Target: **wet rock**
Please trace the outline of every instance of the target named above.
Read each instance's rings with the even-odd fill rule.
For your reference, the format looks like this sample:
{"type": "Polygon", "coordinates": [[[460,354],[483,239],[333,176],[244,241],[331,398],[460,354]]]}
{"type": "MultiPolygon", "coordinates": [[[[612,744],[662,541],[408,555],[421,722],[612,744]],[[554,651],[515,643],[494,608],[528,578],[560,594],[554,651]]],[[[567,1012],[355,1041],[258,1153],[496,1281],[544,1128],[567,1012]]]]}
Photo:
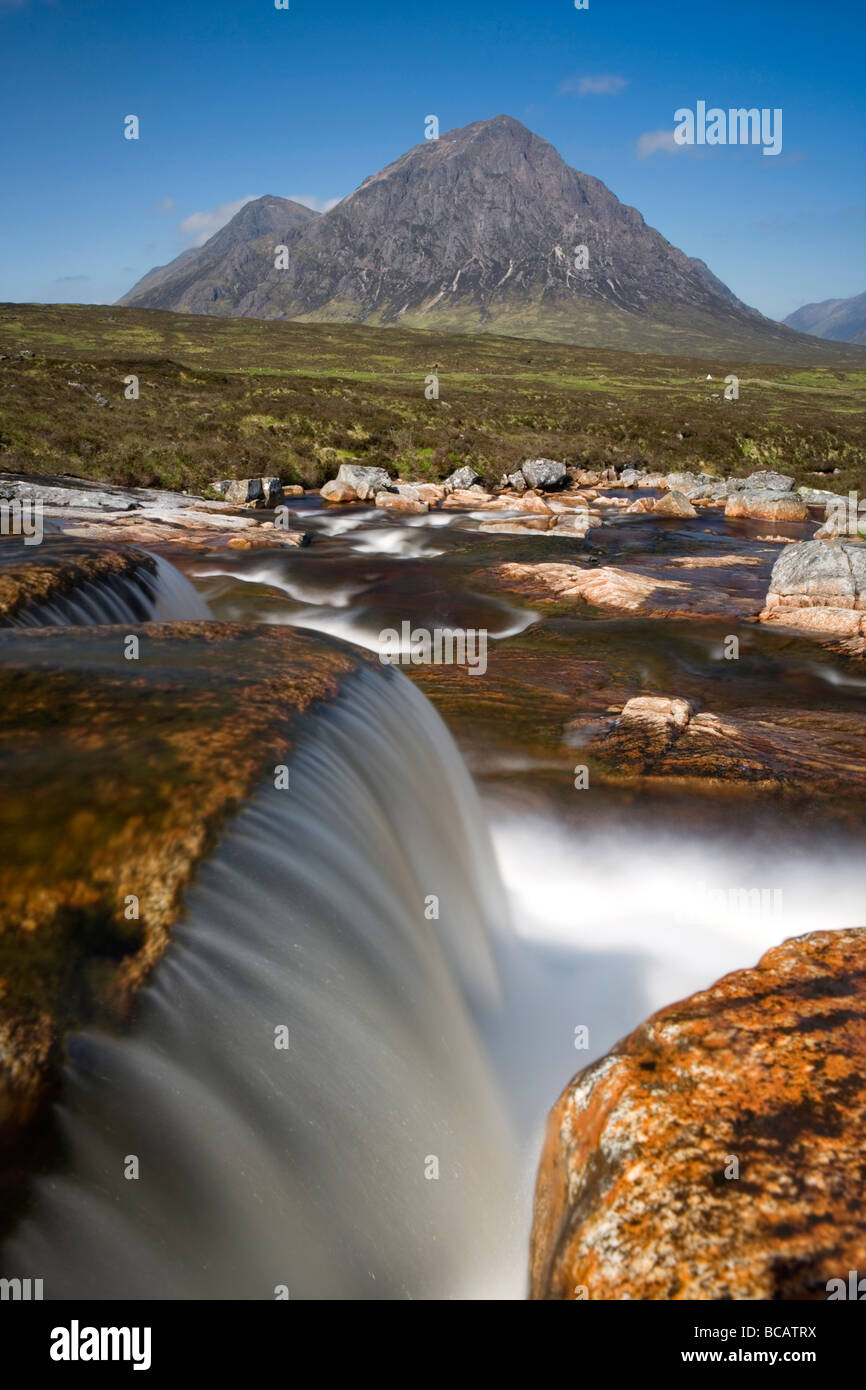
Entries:
{"type": "Polygon", "coordinates": [[[389,488],[392,484],[387,472],[381,468],[349,463],[340,464],[335,482],[352,488],[357,499],[363,501],[373,499],[379,491],[389,488]]]}
{"type": "Polygon", "coordinates": [[[551,517],[528,516],[524,518],[499,521],[486,521],[479,524],[478,530],[483,533],[500,534],[524,534],[541,531],[547,531],[551,524],[551,517]]]}
{"type": "Polygon", "coordinates": [[[725,508],[725,516],[735,518],[747,518],[774,521],[803,521],[808,519],[808,510],[806,504],[793,493],[763,490],[736,491],[728,496],[725,508]]]}
{"type": "Polygon", "coordinates": [[[791,476],[782,474],[774,470],[760,470],[749,475],[745,480],[744,486],[747,491],[789,492],[793,490],[795,485],[795,479],[791,476]]]}
{"type": "Polygon", "coordinates": [[[687,586],[676,581],[665,581],[611,566],[583,568],[571,563],[552,562],[535,564],[507,563],[494,567],[491,577],[505,588],[538,600],[583,599],[598,607],[629,611],[642,610],[657,591],[670,594],[686,592],[687,586]]]}
{"type": "Polygon", "coordinates": [[[473,488],[455,490],[447,495],[442,504],[443,508],[451,509],[458,508],[466,508],[475,509],[485,506],[493,501],[492,494],[480,489],[473,488]]]}
{"type": "Polygon", "coordinates": [[[655,501],[652,508],[653,512],[660,515],[690,518],[697,516],[697,512],[685,495],[678,490],[671,490],[663,496],[655,501]]]}
{"type": "Polygon", "coordinates": [[[538,459],[525,461],[521,466],[521,472],[529,488],[551,490],[563,487],[567,479],[566,465],[562,462],[546,459],[538,459]]]}
{"type": "MultiPolygon", "coordinates": [[[[0,637],[0,804],[3,808],[4,848],[0,870],[0,1151],[55,1093],[63,1061],[62,1040],[68,1030],[127,1018],[135,996],[168,946],[187,883],[227,817],[254,789],[272,782],[275,762],[284,761],[294,742],[298,719],[311,705],[335,697],[343,681],[363,666],[378,670],[376,659],[329,638],[274,624],[175,623],[143,625],[141,662],[123,660],[123,628],[21,628],[0,637]],[[129,921],[124,913],[130,893],[138,899],[139,917],[129,921]]],[[[114,567],[129,563],[124,555],[81,551],[76,563],[114,567]]]]}
{"type": "Polygon", "coordinates": [[[866,1221],[859,1195],[866,1156],[866,1085],[862,1073],[866,1038],[866,930],[818,932],[787,941],[763,955],[756,968],[728,974],[710,989],[660,1011],[569,1084],[552,1110],[537,1182],[531,1256],[532,1299],[747,1300],[825,1300],[828,1281],[864,1267],[866,1221]]]}
{"type": "Polygon", "coordinates": [[[469,489],[473,486],[482,482],[481,476],[471,465],[464,465],[451,473],[445,480],[444,485],[446,492],[451,492],[469,489]]]}
{"type": "Polygon", "coordinates": [[[584,537],[594,524],[594,519],[586,508],[574,511],[564,512],[556,516],[553,528],[557,535],[563,533],[579,537],[584,537]]]}

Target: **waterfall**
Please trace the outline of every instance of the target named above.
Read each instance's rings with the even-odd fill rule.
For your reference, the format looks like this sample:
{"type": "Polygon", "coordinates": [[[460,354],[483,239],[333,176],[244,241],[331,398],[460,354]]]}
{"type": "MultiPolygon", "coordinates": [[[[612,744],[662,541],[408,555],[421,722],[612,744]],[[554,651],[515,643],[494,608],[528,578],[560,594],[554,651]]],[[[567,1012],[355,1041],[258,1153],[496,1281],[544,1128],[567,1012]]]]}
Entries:
{"type": "Polygon", "coordinates": [[[289,764],[289,790],[264,785],[229,826],[191,888],[173,943],[140,997],[137,1021],[124,1036],[93,1029],[71,1039],[58,1115],[65,1155],[57,1170],[32,1182],[26,1212],[3,1251],[2,1274],[34,1273],[44,1279],[45,1298],[273,1298],[279,1285],[293,1298],[441,1298],[522,1296],[526,1214],[515,1198],[514,1143],[476,1018],[498,1018],[501,1009],[494,938],[508,939],[507,907],[486,823],[469,775],[447,729],[425,697],[394,669],[360,672],[307,725],[289,764]],[[275,1029],[288,1029],[288,1048],[275,1047],[275,1029]],[[132,1155],[139,1161],[139,1177],[123,1176],[132,1155]]]}
{"type": "Polygon", "coordinates": [[[142,564],[126,575],[109,575],[77,584],[71,592],[54,594],[50,600],[33,602],[20,609],[6,624],[15,627],[80,626],[122,623],[134,624],[151,621],[203,620],[212,617],[208,605],[186,578],[172,565],[160,557],[144,552],[155,566],[155,570],[142,564]]]}

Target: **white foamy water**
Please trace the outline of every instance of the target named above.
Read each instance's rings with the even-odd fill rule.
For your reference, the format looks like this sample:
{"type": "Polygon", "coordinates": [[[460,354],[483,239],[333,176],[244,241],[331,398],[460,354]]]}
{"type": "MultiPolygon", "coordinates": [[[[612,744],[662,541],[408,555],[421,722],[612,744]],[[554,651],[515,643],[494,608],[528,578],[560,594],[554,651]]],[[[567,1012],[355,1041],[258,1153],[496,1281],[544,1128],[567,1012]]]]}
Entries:
{"type": "Polygon", "coordinates": [[[157,556],[151,556],[156,566],[155,574],[142,566],[127,575],[110,575],[80,584],[68,593],[54,595],[50,601],[35,603],[21,610],[9,623],[15,627],[82,626],[149,621],[205,620],[212,616],[208,605],[191,584],[173,565],[157,556]]]}
{"type": "Polygon", "coordinates": [[[73,1041],[58,1117],[69,1155],[60,1173],[35,1183],[31,1211],[2,1253],[3,1274],[38,1268],[48,1298],[273,1298],[277,1285],[287,1285],[291,1298],[436,1298],[521,1295],[525,1277],[525,1210],[518,1204],[514,1149],[496,1079],[471,1015],[497,1016],[502,1007],[491,936],[509,937],[507,910],[480,804],[461,758],[438,715],[402,675],[365,672],[319,715],[291,761],[289,792],[264,787],[223,836],[191,893],[184,921],[144,997],[140,1021],[121,1039],[94,1030],[73,1041]],[[141,1163],[137,1181],[122,1176],[130,1154],[141,1163]],[[289,1049],[274,1048],[275,1028],[288,1028],[289,1049]],[[431,893],[439,899],[438,921],[424,914],[431,893]]]}

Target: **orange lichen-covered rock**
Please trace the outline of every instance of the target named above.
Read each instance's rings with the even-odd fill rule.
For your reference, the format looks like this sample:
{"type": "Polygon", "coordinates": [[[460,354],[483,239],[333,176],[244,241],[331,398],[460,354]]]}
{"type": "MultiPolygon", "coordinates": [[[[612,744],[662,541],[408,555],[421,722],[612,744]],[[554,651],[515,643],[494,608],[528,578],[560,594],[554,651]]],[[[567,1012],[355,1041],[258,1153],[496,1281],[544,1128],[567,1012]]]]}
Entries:
{"type": "Polygon", "coordinates": [[[846,1279],[849,1269],[866,1273],[866,1222],[861,1186],[866,1155],[866,928],[808,934],[767,951],[755,968],[732,973],[707,990],[660,1011],[570,1083],[552,1110],[537,1183],[531,1259],[531,1296],[536,1299],[669,1300],[824,1300],[830,1279],[846,1279]]]}

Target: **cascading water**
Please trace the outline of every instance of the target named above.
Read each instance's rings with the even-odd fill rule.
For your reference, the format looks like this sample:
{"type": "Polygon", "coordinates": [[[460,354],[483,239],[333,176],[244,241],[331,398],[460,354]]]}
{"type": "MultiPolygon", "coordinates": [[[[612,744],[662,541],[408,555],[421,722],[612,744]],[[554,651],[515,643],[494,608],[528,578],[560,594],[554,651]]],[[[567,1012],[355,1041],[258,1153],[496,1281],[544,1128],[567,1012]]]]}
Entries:
{"type": "Polygon", "coordinates": [[[155,571],[142,564],[126,575],[110,575],[82,582],[67,594],[56,594],[50,600],[35,602],[20,609],[7,623],[14,627],[81,626],[152,621],[203,620],[212,616],[206,602],[184,576],[173,565],[157,556],[148,556],[155,566],[155,571]]]}
{"type": "Polygon", "coordinates": [[[72,1040],[59,1116],[67,1153],[61,1172],[34,1182],[27,1214],[4,1250],[3,1274],[38,1269],[47,1298],[272,1298],[280,1285],[293,1297],[379,1298],[521,1296],[527,1211],[517,1201],[513,1142],[472,1016],[493,1019],[501,1006],[492,937],[509,938],[505,899],[477,794],[454,743],[433,707],[399,672],[363,672],[346,684],[336,702],[320,710],[290,762],[290,789],[263,788],[229,828],[189,894],[185,921],[144,995],[138,1023],[125,1038],[94,1031],[72,1040]],[[133,1154],[140,1164],[138,1180],[125,1179],[124,1168],[133,1154]],[[275,1047],[275,1029],[288,1028],[288,1049],[275,1047]]]}

